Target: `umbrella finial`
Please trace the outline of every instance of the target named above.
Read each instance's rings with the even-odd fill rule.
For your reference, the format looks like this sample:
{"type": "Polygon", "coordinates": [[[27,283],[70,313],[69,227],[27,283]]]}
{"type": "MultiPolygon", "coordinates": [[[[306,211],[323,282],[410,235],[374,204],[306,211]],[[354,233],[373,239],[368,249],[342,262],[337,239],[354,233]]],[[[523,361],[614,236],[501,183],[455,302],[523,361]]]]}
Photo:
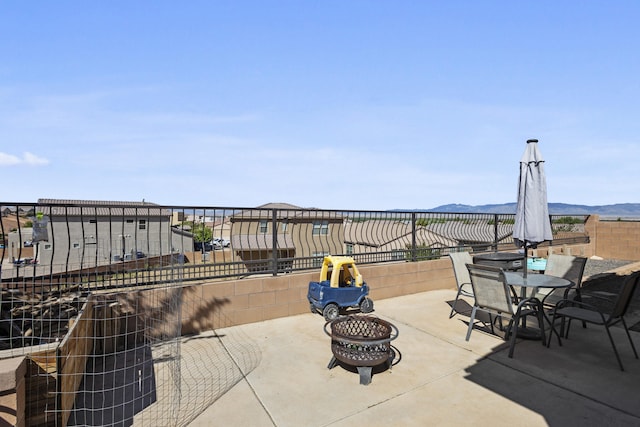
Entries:
{"type": "Polygon", "coordinates": [[[538,141],[538,139],[529,139],[528,138],[527,143],[537,143],[538,141]]]}

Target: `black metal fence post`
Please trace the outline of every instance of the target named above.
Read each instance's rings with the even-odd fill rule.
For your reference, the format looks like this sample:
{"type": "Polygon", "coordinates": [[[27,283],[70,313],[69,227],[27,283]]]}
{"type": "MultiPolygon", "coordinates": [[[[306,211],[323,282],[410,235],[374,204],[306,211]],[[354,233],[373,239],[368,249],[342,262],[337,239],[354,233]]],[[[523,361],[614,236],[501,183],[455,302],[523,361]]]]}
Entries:
{"type": "Polygon", "coordinates": [[[278,264],[279,256],[278,252],[277,235],[277,209],[273,208],[272,211],[272,260],[273,266],[272,273],[273,277],[278,275],[278,264]]]}
{"type": "Polygon", "coordinates": [[[498,251],[499,234],[498,226],[499,216],[498,214],[494,214],[494,242],[492,246],[493,251],[498,251]]]}
{"type": "Polygon", "coordinates": [[[414,212],[412,213],[411,213],[412,235],[412,254],[411,258],[412,262],[416,262],[417,260],[417,246],[416,225],[416,213],[414,212]]]}

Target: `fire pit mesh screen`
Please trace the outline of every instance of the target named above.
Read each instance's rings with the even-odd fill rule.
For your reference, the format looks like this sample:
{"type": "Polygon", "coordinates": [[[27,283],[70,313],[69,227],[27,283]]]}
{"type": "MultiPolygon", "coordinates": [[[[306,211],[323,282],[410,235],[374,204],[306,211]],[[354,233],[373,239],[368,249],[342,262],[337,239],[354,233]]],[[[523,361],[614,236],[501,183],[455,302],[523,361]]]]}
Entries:
{"type": "Polygon", "coordinates": [[[375,366],[387,362],[391,353],[391,346],[392,334],[395,328],[388,322],[372,316],[347,316],[330,322],[332,339],[331,348],[334,355],[340,361],[353,366],[375,366]]]}

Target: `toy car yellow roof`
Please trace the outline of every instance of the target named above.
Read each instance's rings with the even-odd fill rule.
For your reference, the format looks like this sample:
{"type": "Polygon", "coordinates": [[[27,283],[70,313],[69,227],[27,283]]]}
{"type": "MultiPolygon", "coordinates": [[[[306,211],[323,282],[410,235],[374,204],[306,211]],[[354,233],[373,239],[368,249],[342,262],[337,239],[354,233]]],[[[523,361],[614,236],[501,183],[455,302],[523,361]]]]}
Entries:
{"type": "Polygon", "coordinates": [[[355,260],[351,257],[347,256],[333,256],[329,255],[324,257],[323,263],[320,274],[320,281],[328,280],[327,275],[328,275],[329,267],[332,267],[330,282],[330,287],[351,286],[361,287],[363,283],[363,279],[356,266],[355,260]]]}

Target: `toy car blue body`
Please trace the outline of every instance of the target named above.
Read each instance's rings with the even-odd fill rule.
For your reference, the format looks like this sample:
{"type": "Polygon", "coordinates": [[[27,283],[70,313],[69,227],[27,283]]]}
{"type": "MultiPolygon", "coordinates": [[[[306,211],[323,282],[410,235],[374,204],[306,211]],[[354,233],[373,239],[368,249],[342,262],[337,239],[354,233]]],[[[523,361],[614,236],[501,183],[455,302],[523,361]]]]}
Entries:
{"type": "Polygon", "coordinates": [[[312,312],[320,312],[328,322],[337,318],[341,309],[354,308],[359,308],[361,312],[366,313],[373,311],[373,303],[369,296],[369,287],[363,280],[357,269],[355,262],[351,257],[326,256],[324,260],[319,281],[313,281],[309,283],[307,296],[312,312]]]}

